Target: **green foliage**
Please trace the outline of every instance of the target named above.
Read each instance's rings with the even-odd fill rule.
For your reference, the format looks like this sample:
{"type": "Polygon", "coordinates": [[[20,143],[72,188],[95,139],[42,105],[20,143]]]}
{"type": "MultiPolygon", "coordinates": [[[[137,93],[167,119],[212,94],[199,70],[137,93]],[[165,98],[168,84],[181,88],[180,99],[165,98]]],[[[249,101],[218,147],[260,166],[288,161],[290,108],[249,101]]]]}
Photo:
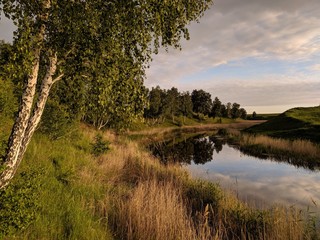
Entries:
{"type": "Polygon", "coordinates": [[[48,135],[51,139],[57,139],[64,136],[72,131],[73,124],[73,120],[74,120],[72,116],[68,110],[67,106],[64,105],[52,100],[48,100],[48,102],[45,109],[42,117],[42,121],[41,121],[39,130],[44,133],[48,135]]]}
{"type": "Polygon", "coordinates": [[[244,108],[240,108],[239,111],[240,118],[245,119],[247,119],[247,112],[244,108]]]}
{"type": "Polygon", "coordinates": [[[150,90],[148,95],[149,107],[145,109],[144,115],[147,119],[148,122],[153,122],[153,124],[162,124],[166,121],[172,121],[172,124],[180,126],[185,125],[188,118],[194,118],[195,122],[217,123],[230,122],[225,118],[230,118],[233,116],[234,119],[239,117],[246,119],[248,114],[244,108],[240,108],[240,104],[234,103],[233,106],[233,110],[230,102],[225,105],[223,105],[217,96],[212,103],[211,100],[211,95],[203,90],[194,90],[190,96],[190,92],[179,92],[177,88],[172,88],[168,90],[162,89],[158,86],[150,90]],[[178,118],[183,115],[182,119],[178,118]]]}
{"type": "Polygon", "coordinates": [[[218,97],[215,97],[215,98],[212,104],[211,114],[209,114],[213,117],[221,117],[222,115],[222,104],[218,97]]]}
{"type": "Polygon", "coordinates": [[[149,91],[148,98],[149,102],[149,106],[145,111],[145,116],[148,117],[153,118],[151,117],[156,117],[156,118],[160,116],[162,111],[162,102],[163,90],[158,86],[156,87],[151,87],[153,88],[149,91]]]}
{"type": "Polygon", "coordinates": [[[104,198],[107,192],[107,184],[97,181],[96,175],[92,176],[92,180],[88,180],[86,173],[95,174],[99,171],[94,163],[91,152],[90,139],[85,138],[83,134],[73,135],[71,137],[58,139],[53,143],[47,136],[40,134],[36,134],[30,145],[30,147],[26,153],[25,160],[21,166],[21,170],[25,173],[17,175],[13,182],[8,186],[9,192],[0,196],[0,221],[1,237],[8,239],[76,239],[82,240],[101,239],[113,239],[108,229],[106,216],[101,209],[104,198]],[[2,203],[9,205],[2,209],[2,203]],[[13,227],[7,228],[10,223],[13,227]]]}
{"type": "Polygon", "coordinates": [[[211,94],[201,89],[202,90],[193,90],[191,96],[193,104],[193,111],[197,113],[200,113],[204,115],[209,115],[211,111],[212,107],[212,103],[211,94]]]}
{"type": "MultiPolygon", "coordinates": [[[[13,20],[18,28],[15,37],[13,55],[11,50],[4,45],[4,49],[12,55],[13,63],[20,58],[19,62],[24,72],[18,71],[20,80],[24,77],[29,69],[35,49],[42,48],[40,72],[42,76],[48,62],[49,53],[57,52],[59,62],[57,74],[63,73],[68,86],[73,86],[72,92],[87,96],[86,100],[91,100],[89,104],[83,103],[78,109],[88,106],[87,111],[87,120],[100,128],[105,125],[122,128],[142,113],[142,109],[146,106],[144,88],[142,87],[146,68],[153,52],[157,52],[160,46],[169,46],[180,47],[179,42],[182,37],[189,39],[188,31],[186,27],[191,21],[198,20],[203,13],[211,4],[213,0],[191,1],[174,1],[156,2],[152,0],[148,1],[96,1],[92,2],[63,0],[59,1],[44,1],[40,4],[24,0],[16,2],[8,0],[2,0],[1,8],[6,16],[13,20]],[[81,85],[81,90],[72,83],[80,78],[87,83],[81,85]],[[39,34],[41,27],[45,27],[46,38],[42,41],[39,34]]],[[[63,93],[68,96],[70,90],[63,93]]],[[[3,54],[3,60],[8,54],[3,54]]],[[[17,66],[11,65],[17,70],[17,66]]]]}
{"type": "Polygon", "coordinates": [[[14,89],[12,82],[3,80],[0,77],[0,121],[2,122],[6,119],[12,119],[14,115],[15,111],[17,111],[17,99],[13,93],[14,89]]]}
{"type": "Polygon", "coordinates": [[[183,193],[185,196],[190,202],[194,211],[199,211],[203,210],[205,206],[209,204],[209,205],[217,207],[223,196],[223,192],[221,189],[218,185],[214,183],[201,180],[190,180],[184,182],[184,191],[183,193]]]}
{"type": "Polygon", "coordinates": [[[179,101],[180,93],[179,93],[177,88],[172,87],[172,88],[168,90],[165,92],[165,96],[163,100],[163,113],[165,116],[172,117],[174,120],[174,116],[178,115],[180,106],[179,101]]]}
{"type": "Polygon", "coordinates": [[[180,105],[179,109],[183,116],[187,117],[191,117],[193,112],[193,105],[190,93],[188,92],[184,92],[180,94],[180,105]]]}
{"type": "Polygon", "coordinates": [[[231,113],[231,117],[234,119],[239,118],[241,114],[240,111],[240,104],[236,103],[234,103],[232,104],[231,113]]]}
{"type": "Polygon", "coordinates": [[[20,173],[12,183],[7,188],[0,190],[0,238],[16,233],[16,232],[24,229],[34,221],[36,217],[36,213],[39,208],[39,204],[38,193],[40,186],[41,188],[40,172],[36,171],[32,171],[28,172],[24,172],[20,173]]]}
{"type": "Polygon", "coordinates": [[[101,134],[97,134],[95,138],[95,142],[92,145],[92,152],[95,156],[99,156],[105,153],[110,149],[109,146],[109,141],[103,140],[103,138],[101,134]]]}

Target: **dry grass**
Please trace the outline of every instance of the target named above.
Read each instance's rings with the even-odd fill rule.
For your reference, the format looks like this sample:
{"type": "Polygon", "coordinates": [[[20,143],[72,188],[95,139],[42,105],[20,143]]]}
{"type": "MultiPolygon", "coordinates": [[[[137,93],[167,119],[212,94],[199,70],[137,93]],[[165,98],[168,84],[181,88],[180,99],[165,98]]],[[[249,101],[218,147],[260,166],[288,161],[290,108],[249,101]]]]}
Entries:
{"type": "MultiPolygon", "coordinates": [[[[96,158],[91,166],[83,167],[81,171],[82,183],[93,186],[98,183],[107,185],[104,198],[89,203],[97,216],[110,227],[117,239],[126,239],[130,240],[145,239],[165,240],[170,239],[197,239],[201,240],[214,239],[290,239],[294,240],[303,239],[315,239],[318,233],[312,222],[308,222],[302,212],[294,208],[275,207],[267,210],[257,210],[238,200],[234,195],[224,192],[219,188],[210,183],[192,180],[186,172],[176,165],[169,165],[165,166],[143,149],[137,142],[131,141],[122,136],[118,136],[111,132],[103,132],[103,138],[111,142],[111,149],[108,153],[96,158]]],[[[256,139],[254,144],[272,144],[272,140],[262,137],[256,139]]],[[[90,128],[83,130],[92,140],[95,136],[90,128]]],[[[299,142],[297,143],[301,149],[307,148],[299,142]]],[[[284,143],[276,142],[277,147],[284,143]]],[[[247,142],[254,141],[247,137],[247,142]]]]}
{"type": "Polygon", "coordinates": [[[229,130],[228,132],[232,136],[240,138],[239,142],[240,146],[244,147],[249,146],[262,146],[267,149],[272,153],[272,150],[277,151],[277,150],[283,152],[290,153],[290,155],[295,155],[298,157],[306,157],[312,159],[316,159],[320,160],[320,149],[318,145],[307,140],[303,140],[299,139],[293,141],[284,139],[274,138],[262,135],[239,134],[241,132],[234,130],[229,130]]]}
{"type": "Polygon", "coordinates": [[[259,135],[257,136],[243,135],[242,137],[243,141],[244,142],[240,144],[256,145],[260,144],[271,148],[275,148],[284,151],[289,151],[296,154],[303,156],[320,157],[320,149],[313,143],[307,140],[299,140],[301,139],[291,141],[282,139],[277,139],[266,136],[259,135]]]}
{"type": "Polygon", "coordinates": [[[227,129],[235,129],[239,130],[247,128],[266,121],[260,120],[254,120],[256,121],[250,120],[251,121],[243,120],[238,120],[237,122],[231,123],[225,123],[221,124],[215,123],[194,125],[190,126],[174,127],[148,128],[150,129],[135,131],[127,131],[128,136],[139,138],[141,142],[147,144],[151,141],[160,141],[164,139],[171,138],[178,133],[197,133],[215,131],[222,128],[227,129]]]}
{"type": "Polygon", "coordinates": [[[297,209],[276,208],[265,210],[256,210],[239,201],[235,196],[225,193],[220,189],[212,189],[212,183],[201,183],[202,187],[194,180],[190,179],[189,175],[176,165],[164,166],[156,159],[139,147],[137,143],[124,139],[118,138],[113,145],[112,150],[101,159],[100,166],[107,182],[115,187],[107,195],[105,201],[100,203],[104,216],[109,219],[109,223],[116,235],[121,239],[207,239],[311,239],[316,230],[314,228],[309,235],[309,228],[301,213],[297,209]]]}
{"type": "Polygon", "coordinates": [[[167,240],[174,240],[181,239],[185,240],[204,239],[216,239],[212,235],[210,229],[205,222],[197,229],[183,201],[181,193],[171,182],[161,182],[159,183],[154,180],[150,182],[143,182],[138,185],[132,193],[129,200],[121,202],[121,205],[119,213],[119,223],[122,227],[122,231],[120,235],[124,236],[128,239],[144,239],[167,240]]]}

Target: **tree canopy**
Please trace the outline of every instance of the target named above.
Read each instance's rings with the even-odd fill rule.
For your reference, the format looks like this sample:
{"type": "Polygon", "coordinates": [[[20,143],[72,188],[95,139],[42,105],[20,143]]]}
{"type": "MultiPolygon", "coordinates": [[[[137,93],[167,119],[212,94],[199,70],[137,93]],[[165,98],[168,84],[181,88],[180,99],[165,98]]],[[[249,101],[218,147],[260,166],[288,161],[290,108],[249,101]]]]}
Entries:
{"type": "MultiPolygon", "coordinates": [[[[118,1],[108,0],[0,0],[0,12],[4,12],[5,16],[12,20],[17,27],[14,37],[15,52],[11,56],[12,60],[9,65],[9,69],[16,67],[18,58],[22,67],[20,81],[25,83],[21,96],[21,102],[15,123],[9,140],[7,153],[4,159],[5,168],[0,175],[0,188],[6,186],[15,173],[21,161],[33,134],[39,123],[51,89],[55,83],[62,80],[70,86],[75,81],[80,79],[85,82],[91,82],[89,89],[96,96],[96,101],[90,105],[90,111],[95,111],[97,104],[106,108],[108,113],[116,116],[123,111],[130,119],[132,111],[141,112],[136,106],[132,106],[132,102],[140,101],[143,105],[143,100],[137,97],[143,91],[142,84],[146,68],[151,58],[151,54],[157,52],[160,46],[169,46],[180,47],[179,42],[182,37],[189,39],[187,26],[191,21],[198,20],[206,9],[211,5],[212,0],[167,0],[163,1],[153,0],[122,0],[118,1]],[[118,97],[109,99],[105,96],[111,91],[119,93],[118,97]],[[115,103],[116,109],[108,110],[108,102],[115,103]]],[[[104,117],[103,122],[108,121],[104,117]]]]}

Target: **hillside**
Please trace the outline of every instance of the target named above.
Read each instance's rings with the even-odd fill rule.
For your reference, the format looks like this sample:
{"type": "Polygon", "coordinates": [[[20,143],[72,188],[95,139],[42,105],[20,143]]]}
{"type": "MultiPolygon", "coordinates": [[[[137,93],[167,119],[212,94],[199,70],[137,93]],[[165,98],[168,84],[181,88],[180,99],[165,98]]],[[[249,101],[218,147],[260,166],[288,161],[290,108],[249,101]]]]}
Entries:
{"type": "Polygon", "coordinates": [[[288,110],[264,123],[251,127],[245,130],[246,132],[253,133],[259,133],[268,135],[274,137],[279,137],[293,139],[299,138],[303,139],[307,139],[316,142],[320,143],[320,106],[315,107],[308,107],[304,108],[300,107],[288,110]]]}

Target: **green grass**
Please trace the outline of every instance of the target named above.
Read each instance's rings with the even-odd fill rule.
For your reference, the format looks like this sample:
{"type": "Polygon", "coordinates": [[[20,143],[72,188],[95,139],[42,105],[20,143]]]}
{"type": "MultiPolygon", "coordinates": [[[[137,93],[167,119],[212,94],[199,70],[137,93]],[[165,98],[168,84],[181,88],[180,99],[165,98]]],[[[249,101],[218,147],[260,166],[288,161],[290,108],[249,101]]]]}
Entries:
{"type": "Polygon", "coordinates": [[[108,190],[108,185],[98,181],[94,182],[85,182],[81,176],[82,172],[89,168],[93,171],[97,171],[94,161],[91,144],[93,140],[85,137],[79,133],[67,138],[53,141],[41,134],[36,134],[33,139],[18,172],[9,188],[5,189],[0,196],[2,204],[0,211],[0,216],[11,216],[9,217],[0,219],[0,224],[6,228],[0,228],[0,238],[6,235],[5,239],[101,239],[113,239],[113,238],[103,217],[97,210],[98,203],[104,198],[108,190]],[[24,218],[30,218],[26,222],[24,218]],[[16,200],[12,200],[13,196],[16,200]]]}
{"type": "Polygon", "coordinates": [[[294,108],[287,111],[279,115],[264,123],[257,125],[245,130],[247,132],[253,133],[264,134],[274,137],[279,137],[293,139],[299,139],[297,138],[306,139],[320,143],[320,106],[316,107],[300,108],[294,108]]]}

